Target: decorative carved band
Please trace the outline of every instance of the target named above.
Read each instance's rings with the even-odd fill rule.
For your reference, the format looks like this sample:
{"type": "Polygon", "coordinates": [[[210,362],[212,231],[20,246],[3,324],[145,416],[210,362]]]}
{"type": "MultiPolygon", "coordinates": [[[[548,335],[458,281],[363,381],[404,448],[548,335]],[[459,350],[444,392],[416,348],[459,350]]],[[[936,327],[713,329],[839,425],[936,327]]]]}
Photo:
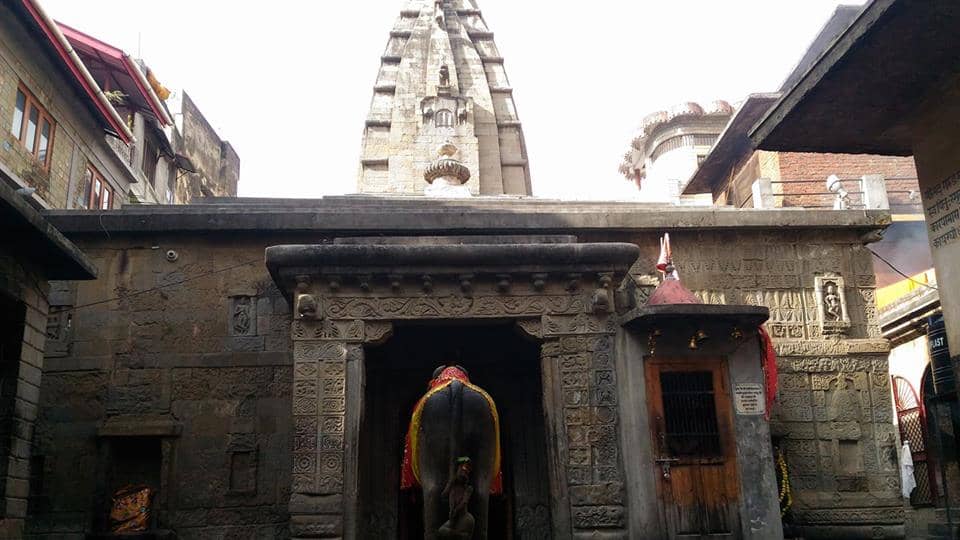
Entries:
{"type": "Polygon", "coordinates": [[[905,516],[904,508],[900,506],[884,508],[838,508],[824,509],[794,510],[795,516],[799,522],[807,524],[827,523],[834,524],[876,524],[885,523],[898,524],[903,523],[905,516]]]}
{"type": "Polygon", "coordinates": [[[856,372],[869,373],[886,373],[890,367],[886,356],[866,356],[864,357],[814,357],[782,359],[779,363],[780,370],[784,373],[797,372],[802,373],[835,372],[852,373],[856,372]]]}
{"type": "Polygon", "coordinates": [[[614,334],[618,326],[612,317],[597,317],[581,313],[576,315],[544,315],[542,329],[544,336],[556,336],[574,334],[614,334]]]}
{"type": "Polygon", "coordinates": [[[854,354],[887,354],[890,350],[890,345],[888,341],[883,339],[845,339],[843,340],[777,340],[774,345],[778,356],[844,356],[854,354]]]}
{"type": "Polygon", "coordinates": [[[294,321],[292,327],[292,338],[295,342],[302,341],[335,341],[347,343],[379,343],[388,337],[392,331],[392,324],[387,321],[374,321],[366,322],[362,320],[341,320],[327,319],[319,320],[303,319],[294,321]]]}
{"type": "Polygon", "coordinates": [[[446,318],[485,318],[527,316],[537,316],[544,313],[561,314],[571,314],[586,313],[587,303],[579,296],[521,296],[471,297],[450,295],[443,297],[428,297],[416,298],[404,297],[384,298],[362,297],[331,297],[326,300],[323,306],[328,317],[335,319],[380,319],[395,320],[446,318]]]}

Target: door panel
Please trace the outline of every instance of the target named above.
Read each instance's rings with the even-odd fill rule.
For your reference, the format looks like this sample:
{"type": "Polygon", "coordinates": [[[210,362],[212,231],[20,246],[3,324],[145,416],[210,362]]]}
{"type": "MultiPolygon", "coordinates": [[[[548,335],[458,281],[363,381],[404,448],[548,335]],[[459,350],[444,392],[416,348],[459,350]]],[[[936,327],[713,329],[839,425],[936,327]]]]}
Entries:
{"type": "Polygon", "coordinates": [[[725,362],[718,360],[675,361],[648,359],[646,366],[649,411],[655,444],[655,466],[658,479],[658,493],[662,516],[669,538],[739,538],[738,485],[735,444],[725,362]]]}

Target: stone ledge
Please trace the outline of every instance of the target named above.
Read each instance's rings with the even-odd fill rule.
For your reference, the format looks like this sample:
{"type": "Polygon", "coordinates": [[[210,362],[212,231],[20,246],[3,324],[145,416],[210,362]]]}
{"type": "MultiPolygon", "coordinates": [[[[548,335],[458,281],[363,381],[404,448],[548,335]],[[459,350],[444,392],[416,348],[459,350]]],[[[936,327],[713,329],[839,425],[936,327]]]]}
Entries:
{"type": "Polygon", "coordinates": [[[207,204],[171,206],[129,206],[120,211],[92,212],[57,210],[43,213],[50,222],[66,235],[133,233],[244,231],[264,234],[297,231],[316,233],[326,231],[343,236],[373,234],[395,235],[433,233],[456,234],[576,234],[580,231],[624,232],[726,229],[733,230],[768,229],[853,229],[860,233],[885,228],[890,222],[890,214],[884,211],[782,210],[746,210],[712,207],[688,207],[619,201],[603,202],[568,202],[530,198],[482,197],[467,200],[445,201],[414,196],[354,196],[307,200],[236,199],[228,202],[221,199],[207,204]]]}
{"type": "Polygon", "coordinates": [[[106,419],[98,429],[98,437],[142,437],[146,436],[159,437],[179,437],[183,428],[181,423],[165,418],[146,418],[138,416],[131,417],[115,417],[106,419]]]}
{"type": "Polygon", "coordinates": [[[266,264],[277,283],[289,284],[299,275],[337,275],[394,273],[416,275],[429,274],[433,276],[469,274],[528,273],[546,272],[553,273],[613,273],[620,279],[639,256],[639,247],[629,243],[556,244],[490,244],[404,245],[400,244],[328,245],[288,245],[268,247],[265,252],[266,264]]]}

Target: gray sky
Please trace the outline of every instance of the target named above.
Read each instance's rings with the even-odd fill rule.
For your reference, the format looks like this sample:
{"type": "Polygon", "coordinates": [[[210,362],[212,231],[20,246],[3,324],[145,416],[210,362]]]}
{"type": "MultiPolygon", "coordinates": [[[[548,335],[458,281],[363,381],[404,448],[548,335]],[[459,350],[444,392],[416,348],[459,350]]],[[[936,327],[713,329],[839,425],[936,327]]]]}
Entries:
{"type": "MultiPolygon", "coordinates": [[[[542,0],[478,0],[503,56],[526,135],[535,196],[566,198],[630,198],[636,189],[616,172],[636,125],[646,114],[683,101],[741,100],[749,93],[776,90],[838,4],[835,0],[609,0],[602,2],[549,2],[542,0]]],[[[50,16],[136,55],[138,51],[168,88],[185,88],[216,129],[236,147],[241,159],[240,196],[310,197],[354,192],[362,131],[382,53],[403,0],[272,0],[268,2],[213,0],[41,0],[50,16]]]]}

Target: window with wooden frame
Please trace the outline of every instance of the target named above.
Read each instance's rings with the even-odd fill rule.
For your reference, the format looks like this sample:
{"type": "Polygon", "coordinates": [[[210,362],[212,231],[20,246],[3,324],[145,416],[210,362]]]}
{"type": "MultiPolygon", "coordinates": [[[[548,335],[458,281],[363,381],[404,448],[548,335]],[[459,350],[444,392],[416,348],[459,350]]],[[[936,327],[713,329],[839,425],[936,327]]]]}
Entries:
{"type": "Polygon", "coordinates": [[[46,110],[31,93],[21,85],[17,91],[14,112],[11,127],[11,132],[26,150],[32,154],[42,165],[44,169],[48,168],[52,149],[54,133],[56,124],[46,110]]]}
{"type": "Polygon", "coordinates": [[[157,165],[160,157],[159,151],[156,144],[148,137],[144,137],[144,147],[143,158],[141,168],[147,180],[151,185],[155,185],[155,178],[157,169],[157,165]]]}
{"type": "Polygon", "coordinates": [[[84,171],[83,183],[77,193],[76,204],[77,208],[89,209],[93,210],[100,209],[107,210],[113,207],[115,192],[109,185],[101,174],[89,163],[84,171]]]}

